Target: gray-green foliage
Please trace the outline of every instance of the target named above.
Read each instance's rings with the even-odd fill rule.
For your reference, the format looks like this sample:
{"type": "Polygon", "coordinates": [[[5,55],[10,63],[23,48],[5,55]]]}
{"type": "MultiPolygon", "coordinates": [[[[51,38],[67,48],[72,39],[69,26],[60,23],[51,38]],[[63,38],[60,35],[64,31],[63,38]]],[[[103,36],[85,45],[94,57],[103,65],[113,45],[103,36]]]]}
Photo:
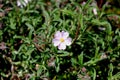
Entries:
{"type": "Polygon", "coordinates": [[[119,74],[120,76],[120,58],[119,60],[120,54],[120,26],[116,27],[116,23],[114,23],[108,18],[116,16],[119,24],[120,24],[120,16],[115,14],[110,15],[105,13],[105,5],[101,10],[96,6],[91,5],[93,2],[93,0],[88,0],[84,5],[79,2],[81,1],[67,0],[60,1],[58,0],[49,0],[51,1],[43,0],[34,0],[25,7],[23,8],[16,7],[15,1],[10,3],[9,1],[3,2],[7,5],[11,4],[10,8],[12,8],[5,16],[0,19],[4,25],[4,27],[0,28],[0,42],[5,42],[7,47],[4,51],[0,49],[0,66],[0,76],[2,80],[7,79],[5,78],[12,79],[16,76],[20,79],[27,79],[28,75],[30,80],[48,79],[59,80],[65,79],[66,80],[80,80],[84,79],[89,80],[96,80],[97,78],[101,80],[106,79],[111,80],[115,80],[120,79],[119,74]],[[68,31],[72,40],[72,45],[67,47],[66,51],[60,50],[53,46],[52,40],[54,35],[56,31],[62,31],[60,30],[68,31]],[[98,14],[94,16],[93,8],[96,8],[98,14]],[[82,67],[86,67],[86,71],[82,71],[82,67]]]}

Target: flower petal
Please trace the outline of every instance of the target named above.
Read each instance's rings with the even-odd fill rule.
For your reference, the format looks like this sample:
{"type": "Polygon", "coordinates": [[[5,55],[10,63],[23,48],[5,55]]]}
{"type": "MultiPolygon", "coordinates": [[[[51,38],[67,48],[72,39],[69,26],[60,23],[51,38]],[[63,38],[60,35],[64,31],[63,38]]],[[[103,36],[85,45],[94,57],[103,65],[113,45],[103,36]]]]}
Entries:
{"type": "Polygon", "coordinates": [[[21,2],[18,0],[17,1],[17,6],[23,7],[21,2]]]}
{"type": "Polygon", "coordinates": [[[93,10],[94,15],[97,15],[97,9],[95,7],[93,10]]]}
{"type": "Polygon", "coordinates": [[[61,34],[62,32],[62,38],[66,39],[69,35],[69,33],[67,32],[62,31],[61,34]]]}
{"type": "Polygon", "coordinates": [[[60,43],[61,42],[57,39],[53,39],[52,41],[54,45],[54,46],[58,46],[60,43]]]}
{"type": "Polygon", "coordinates": [[[61,43],[58,47],[59,50],[65,50],[66,49],[66,45],[63,43],[61,43]]]}
{"type": "Polygon", "coordinates": [[[57,31],[54,36],[56,40],[57,39],[60,39],[61,37],[62,36],[60,31],[57,31]]]}
{"type": "Polygon", "coordinates": [[[72,39],[70,37],[68,38],[64,41],[64,44],[68,45],[67,46],[71,45],[72,39]]]}
{"type": "Polygon", "coordinates": [[[24,0],[26,4],[31,0],[24,0]]]}

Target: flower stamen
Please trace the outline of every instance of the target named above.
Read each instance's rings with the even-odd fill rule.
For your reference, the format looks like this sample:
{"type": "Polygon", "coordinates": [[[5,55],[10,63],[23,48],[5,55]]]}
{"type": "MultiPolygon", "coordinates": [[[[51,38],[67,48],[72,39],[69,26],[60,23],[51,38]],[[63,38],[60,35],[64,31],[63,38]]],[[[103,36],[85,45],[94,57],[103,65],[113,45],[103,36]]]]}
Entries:
{"type": "Polygon", "coordinates": [[[60,42],[64,42],[65,40],[62,38],[60,38],[60,42]]]}

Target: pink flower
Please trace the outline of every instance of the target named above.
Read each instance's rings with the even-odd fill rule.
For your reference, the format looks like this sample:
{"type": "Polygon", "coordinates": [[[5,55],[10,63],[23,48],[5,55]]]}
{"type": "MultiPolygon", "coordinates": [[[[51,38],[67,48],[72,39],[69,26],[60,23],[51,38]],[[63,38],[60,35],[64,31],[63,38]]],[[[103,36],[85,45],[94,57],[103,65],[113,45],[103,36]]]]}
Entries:
{"type": "Polygon", "coordinates": [[[54,36],[54,39],[52,41],[54,45],[54,46],[58,46],[58,49],[61,50],[65,50],[67,48],[65,47],[71,45],[71,43],[72,39],[69,37],[69,33],[64,31],[59,32],[61,31],[57,31],[54,36]]]}
{"type": "Polygon", "coordinates": [[[94,15],[97,15],[97,9],[95,8],[93,8],[93,11],[94,15]]]}

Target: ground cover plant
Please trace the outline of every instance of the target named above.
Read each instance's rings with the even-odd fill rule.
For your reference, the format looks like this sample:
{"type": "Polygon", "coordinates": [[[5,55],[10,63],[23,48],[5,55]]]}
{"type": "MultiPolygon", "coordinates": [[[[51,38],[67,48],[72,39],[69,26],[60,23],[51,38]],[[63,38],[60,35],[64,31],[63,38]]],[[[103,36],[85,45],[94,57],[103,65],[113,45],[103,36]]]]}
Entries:
{"type": "Polygon", "coordinates": [[[0,0],[0,79],[3,80],[119,80],[120,78],[120,1],[118,0],[60,0],[0,0]]]}

